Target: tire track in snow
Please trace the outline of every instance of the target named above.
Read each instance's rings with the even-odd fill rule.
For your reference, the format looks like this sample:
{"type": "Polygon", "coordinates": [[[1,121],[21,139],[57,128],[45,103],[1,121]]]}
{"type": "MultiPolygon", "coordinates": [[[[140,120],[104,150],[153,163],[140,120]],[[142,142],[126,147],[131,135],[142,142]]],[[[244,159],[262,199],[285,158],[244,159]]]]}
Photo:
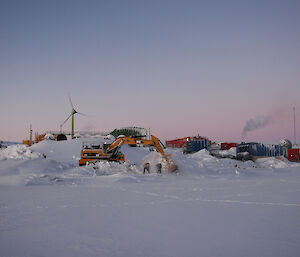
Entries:
{"type": "MultiPolygon", "coordinates": [[[[245,201],[226,199],[210,199],[190,198],[185,199],[178,197],[180,196],[173,195],[169,195],[165,194],[161,195],[157,193],[147,192],[143,192],[135,190],[131,191],[132,190],[127,190],[133,192],[131,193],[145,194],[149,196],[152,196],[156,198],[167,199],[168,200],[155,202],[158,204],[161,203],[169,203],[178,201],[189,202],[213,202],[217,203],[238,204],[249,205],[270,206],[274,206],[295,207],[300,207],[300,203],[283,203],[277,202],[279,203],[273,202],[263,202],[245,201]]],[[[150,204],[154,204],[153,200],[150,204]]],[[[286,191],[289,192],[295,192],[293,191],[286,191]]]]}
{"type": "MultiPolygon", "coordinates": [[[[139,203],[132,203],[129,201],[124,202],[104,203],[94,203],[89,207],[94,208],[116,208],[129,207],[138,205],[142,205],[144,206],[149,205],[153,205],[166,204],[180,202],[186,202],[211,203],[234,204],[246,205],[261,206],[274,206],[289,207],[293,207],[300,208],[300,203],[293,203],[271,202],[263,202],[249,201],[235,200],[228,198],[235,195],[228,195],[226,199],[213,199],[189,197],[181,197],[177,195],[173,195],[148,191],[136,190],[129,190],[121,187],[120,191],[135,194],[147,196],[152,198],[139,203]]],[[[61,205],[49,207],[50,206],[42,206],[40,205],[36,206],[36,209],[61,208],[59,209],[70,208],[76,208],[74,209],[80,208],[80,205],[73,204],[69,205],[65,205],[61,204],[61,205]]],[[[0,209],[9,208],[3,204],[0,205],[0,209]]],[[[289,190],[285,190],[281,192],[296,192],[289,190]]],[[[272,193],[270,192],[259,192],[263,194],[268,193],[272,193]]],[[[248,195],[254,195],[256,194],[251,193],[248,195]]],[[[194,188],[191,190],[193,191],[196,189],[194,188]]],[[[249,194],[245,194],[243,195],[247,195],[249,194]]]]}
{"type": "MultiPolygon", "coordinates": [[[[268,206],[274,206],[289,207],[293,207],[300,208],[300,203],[284,203],[264,202],[242,201],[226,199],[221,200],[219,199],[204,199],[194,198],[182,199],[176,196],[163,195],[161,198],[166,200],[144,202],[140,205],[149,205],[164,204],[180,202],[191,202],[212,203],[235,204],[245,205],[268,206]]],[[[109,208],[111,207],[115,208],[126,207],[136,206],[137,204],[133,204],[126,202],[122,203],[102,204],[94,204],[89,207],[94,208],[109,208]]],[[[60,206],[55,206],[51,207],[47,206],[36,206],[36,209],[46,209],[57,208],[61,209],[70,208],[74,209],[81,208],[79,205],[58,205],[60,206]]]]}
{"type": "Polygon", "coordinates": [[[283,203],[265,202],[261,202],[245,201],[233,200],[225,199],[221,200],[217,199],[188,199],[183,201],[192,201],[207,202],[211,202],[226,203],[235,204],[252,205],[271,206],[277,206],[294,207],[300,207],[300,203],[283,203]]]}

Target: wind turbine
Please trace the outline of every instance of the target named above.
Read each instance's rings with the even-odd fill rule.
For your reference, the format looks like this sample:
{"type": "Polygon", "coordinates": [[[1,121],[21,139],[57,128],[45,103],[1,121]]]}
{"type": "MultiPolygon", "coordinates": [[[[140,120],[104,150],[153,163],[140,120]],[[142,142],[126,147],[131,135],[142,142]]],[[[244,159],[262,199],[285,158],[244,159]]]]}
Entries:
{"type": "Polygon", "coordinates": [[[68,95],[69,100],[72,110],[71,108],[71,112],[70,114],[64,122],[60,125],[60,129],[62,130],[62,126],[68,121],[71,116],[72,118],[72,122],[71,133],[71,137],[73,140],[74,136],[74,116],[75,114],[79,114],[84,116],[88,116],[84,114],[76,111],[73,105],[70,95],[68,95]]]}

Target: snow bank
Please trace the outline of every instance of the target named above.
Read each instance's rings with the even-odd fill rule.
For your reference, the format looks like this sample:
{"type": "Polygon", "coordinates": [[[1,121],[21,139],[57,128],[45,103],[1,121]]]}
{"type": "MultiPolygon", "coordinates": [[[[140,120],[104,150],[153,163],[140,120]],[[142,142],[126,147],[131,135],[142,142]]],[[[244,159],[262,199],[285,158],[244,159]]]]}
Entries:
{"type": "Polygon", "coordinates": [[[43,156],[39,153],[31,151],[30,148],[25,145],[21,145],[19,144],[17,145],[13,145],[6,147],[8,148],[2,149],[0,151],[0,160],[14,159],[17,160],[26,160],[40,158],[43,156]]]}
{"type": "MultiPolygon", "coordinates": [[[[70,177],[69,173],[73,168],[74,170],[74,166],[67,164],[58,162],[53,160],[49,160],[42,158],[36,158],[34,159],[12,159],[2,160],[0,163],[0,185],[14,186],[35,185],[43,185],[47,182],[46,184],[54,178],[59,178],[63,179],[71,177],[74,177],[73,173],[70,177]]],[[[50,183],[55,182],[54,180],[50,183]]]]}
{"type": "Polygon", "coordinates": [[[267,158],[260,158],[255,161],[255,164],[259,167],[266,168],[283,169],[291,167],[299,167],[300,169],[300,164],[291,162],[284,158],[283,160],[273,157],[269,157],[267,158]]]}
{"type": "Polygon", "coordinates": [[[233,147],[228,150],[218,150],[217,152],[218,156],[225,158],[228,157],[235,157],[236,155],[236,147],[233,147]]]}
{"type": "MultiPolygon", "coordinates": [[[[234,159],[226,158],[218,158],[211,155],[209,153],[207,150],[204,149],[196,153],[183,155],[180,150],[176,150],[172,151],[173,158],[175,162],[179,168],[179,172],[186,175],[194,175],[202,176],[209,175],[226,175],[241,176],[239,175],[251,176],[255,175],[257,176],[270,174],[274,171],[287,170],[294,170],[296,171],[300,169],[300,163],[292,163],[285,159],[283,161],[275,158],[263,158],[259,159],[255,162],[251,161],[242,162],[234,159]]],[[[226,155],[228,152],[226,150],[226,155]]]]}
{"type": "Polygon", "coordinates": [[[54,136],[51,134],[49,133],[45,135],[44,138],[46,140],[55,140],[54,136]]]}
{"type": "MultiPolygon", "coordinates": [[[[125,156],[126,163],[122,163],[101,161],[92,166],[87,166],[79,167],[78,162],[82,145],[82,143],[92,139],[82,138],[72,140],[59,142],[46,140],[34,145],[30,148],[24,145],[12,145],[5,149],[0,150],[0,185],[29,185],[68,184],[97,183],[97,179],[105,179],[105,177],[111,177],[111,179],[132,180],[141,179],[140,177],[143,173],[143,164],[147,162],[150,163],[150,175],[156,175],[157,171],[156,164],[162,163],[162,173],[169,176],[167,162],[155,151],[151,151],[146,147],[131,147],[126,145],[122,146],[121,151],[125,156]],[[46,159],[41,157],[46,156],[46,159]]],[[[233,177],[248,176],[270,176],[276,172],[285,173],[288,171],[300,171],[300,163],[292,163],[287,160],[282,161],[275,158],[263,158],[259,159],[255,162],[249,161],[243,162],[227,158],[217,158],[211,155],[205,149],[192,154],[183,154],[180,149],[167,149],[165,153],[170,153],[174,162],[178,167],[178,174],[182,176],[199,178],[209,176],[225,178],[224,175],[233,177]]],[[[107,139],[101,138],[98,143],[108,142],[107,139]]]]}
{"type": "Polygon", "coordinates": [[[127,163],[121,163],[113,162],[101,161],[103,162],[99,162],[94,165],[95,173],[97,175],[107,175],[120,174],[137,173],[137,170],[135,165],[127,165],[127,163]]]}
{"type": "MultiPolygon", "coordinates": [[[[209,154],[208,150],[203,149],[196,153],[183,155],[180,151],[173,152],[173,158],[175,162],[178,166],[181,173],[195,175],[205,175],[228,174],[236,174],[236,168],[238,165],[236,160],[228,159],[223,159],[217,158],[209,154]]],[[[240,161],[239,165],[243,167],[247,167],[250,165],[247,163],[241,163],[240,161]]]]}

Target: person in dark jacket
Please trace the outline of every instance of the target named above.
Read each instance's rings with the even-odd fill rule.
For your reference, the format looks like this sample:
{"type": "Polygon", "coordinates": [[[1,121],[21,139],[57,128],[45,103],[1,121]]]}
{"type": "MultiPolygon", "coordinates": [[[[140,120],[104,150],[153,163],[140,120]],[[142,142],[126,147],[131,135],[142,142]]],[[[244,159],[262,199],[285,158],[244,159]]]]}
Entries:
{"type": "Polygon", "coordinates": [[[145,170],[146,172],[147,170],[150,175],[150,163],[148,162],[147,161],[144,165],[144,169],[143,173],[145,174],[145,170]]]}
{"type": "Polygon", "coordinates": [[[160,173],[161,175],[162,165],[163,164],[159,163],[157,165],[156,163],[157,173],[160,173]]]}

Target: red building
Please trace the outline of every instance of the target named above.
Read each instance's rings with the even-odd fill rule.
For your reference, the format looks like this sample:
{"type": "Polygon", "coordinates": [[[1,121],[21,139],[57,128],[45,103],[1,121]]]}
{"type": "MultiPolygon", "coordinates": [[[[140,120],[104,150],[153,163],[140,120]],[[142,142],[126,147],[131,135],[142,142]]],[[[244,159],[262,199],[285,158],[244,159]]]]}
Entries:
{"type": "Polygon", "coordinates": [[[221,150],[228,150],[233,147],[236,147],[237,145],[237,143],[229,142],[231,143],[227,142],[222,142],[221,145],[221,150]]]}
{"type": "Polygon", "coordinates": [[[210,141],[210,145],[211,144],[213,143],[208,139],[205,137],[199,136],[196,136],[192,137],[187,137],[171,140],[166,141],[166,147],[178,148],[182,148],[186,147],[186,142],[188,142],[194,140],[202,140],[206,139],[210,141]]]}
{"type": "Polygon", "coordinates": [[[288,152],[288,160],[291,161],[300,162],[300,149],[289,149],[288,152]]]}
{"type": "Polygon", "coordinates": [[[166,147],[179,148],[184,148],[186,144],[186,142],[191,140],[191,137],[185,137],[183,138],[171,140],[166,141],[166,147]]]}

